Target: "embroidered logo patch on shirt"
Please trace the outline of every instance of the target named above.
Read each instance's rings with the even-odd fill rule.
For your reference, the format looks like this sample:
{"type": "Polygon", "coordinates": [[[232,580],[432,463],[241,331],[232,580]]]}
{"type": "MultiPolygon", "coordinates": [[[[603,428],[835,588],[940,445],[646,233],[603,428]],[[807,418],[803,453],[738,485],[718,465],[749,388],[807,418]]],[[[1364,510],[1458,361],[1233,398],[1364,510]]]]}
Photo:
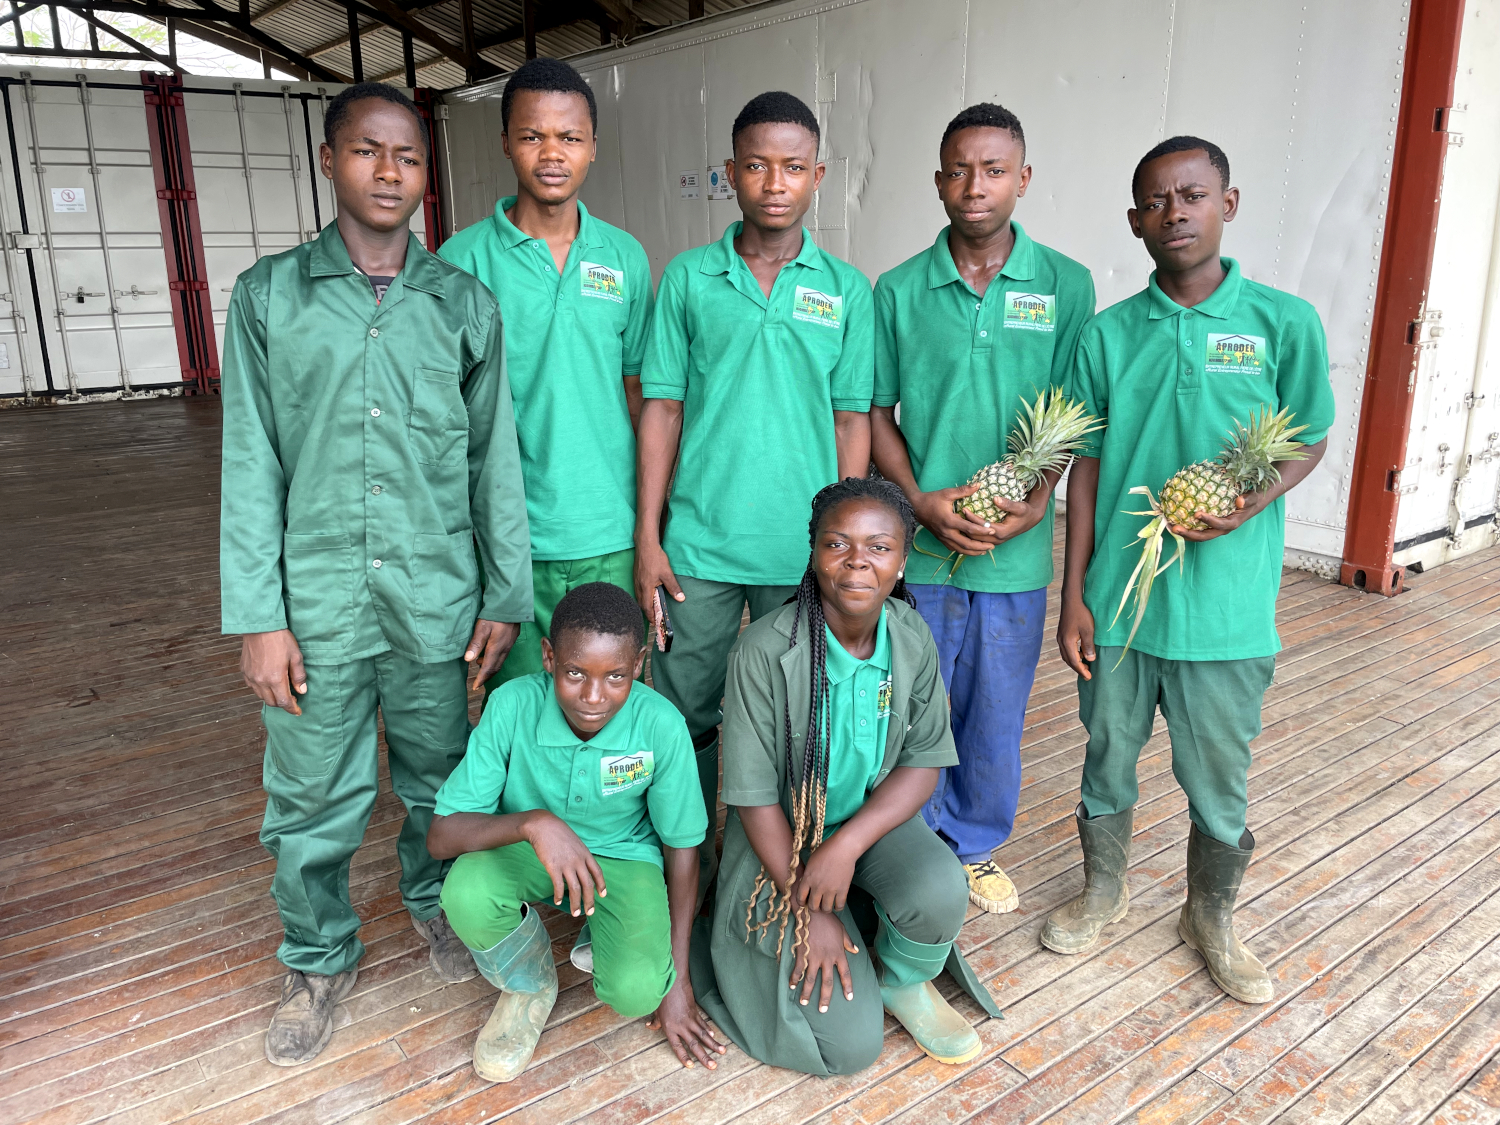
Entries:
{"type": "Polygon", "coordinates": [[[1265,343],[1262,337],[1234,334],[1222,334],[1208,333],[1204,372],[1261,374],[1265,343]]]}
{"type": "Polygon", "coordinates": [[[819,324],[838,329],[841,319],[842,297],[828,294],[808,287],[798,286],[795,291],[793,318],[800,321],[819,324]]]}
{"type": "Polygon", "coordinates": [[[880,682],[877,695],[877,719],[886,718],[890,715],[893,695],[893,682],[889,677],[880,682]]]}
{"type": "Polygon", "coordinates": [[[623,303],[623,270],[585,261],[581,265],[581,295],[609,300],[618,303],[623,303]]]}
{"type": "Polygon", "coordinates": [[[1056,295],[1044,295],[1019,291],[1006,291],[1003,327],[1050,332],[1055,331],[1056,295]]]}
{"type": "Polygon", "coordinates": [[[619,793],[649,782],[653,771],[654,756],[652,751],[644,751],[639,754],[601,757],[600,764],[601,785],[604,797],[619,793]]]}

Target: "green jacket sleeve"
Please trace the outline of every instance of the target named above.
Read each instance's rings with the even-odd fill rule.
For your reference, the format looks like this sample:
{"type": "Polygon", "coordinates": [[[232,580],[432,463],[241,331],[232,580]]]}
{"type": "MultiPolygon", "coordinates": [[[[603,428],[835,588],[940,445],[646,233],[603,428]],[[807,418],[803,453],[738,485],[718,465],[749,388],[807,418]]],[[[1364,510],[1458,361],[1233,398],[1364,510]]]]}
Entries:
{"type": "Polygon", "coordinates": [[[525,623],[534,619],[529,530],[511,393],[506,373],[503,326],[499,310],[491,297],[489,318],[479,360],[466,376],[462,389],[469,416],[469,480],[471,513],[485,577],[485,588],[479,617],[489,621],[525,623]]]}
{"type": "Polygon", "coordinates": [[[690,344],[687,320],[686,289],[687,282],[686,269],[678,261],[668,264],[658,290],[641,373],[643,398],[686,399],[690,364],[690,344]]]}
{"type": "Polygon", "coordinates": [[[922,646],[920,659],[916,663],[906,719],[908,727],[896,765],[908,767],[949,767],[959,764],[952,732],[948,698],[941,675],[936,644],[929,635],[922,646]]]}
{"type": "Polygon", "coordinates": [[[730,806],[762,806],[780,802],[778,762],[782,744],[779,732],[781,719],[775,701],[772,677],[781,675],[781,671],[760,648],[740,644],[731,651],[728,661],[724,706],[723,736],[723,800],[730,806]]]}
{"type": "Polygon", "coordinates": [[[642,371],[650,332],[655,299],[652,285],[650,263],[643,249],[637,247],[630,257],[630,292],[626,327],[622,341],[622,374],[626,377],[639,376],[642,371]]]}
{"type": "Polygon", "coordinates": [[[220,568],[221,628],[225,635],[266,632],[287,628],[281,567],[287,485],[279,453],[276,422],[271,399],[266,344],[266,303],[264,294],[255,292],[255,283],[247,274],[236,281],[226,321],[221,383],[222,420],[220,568]]]}

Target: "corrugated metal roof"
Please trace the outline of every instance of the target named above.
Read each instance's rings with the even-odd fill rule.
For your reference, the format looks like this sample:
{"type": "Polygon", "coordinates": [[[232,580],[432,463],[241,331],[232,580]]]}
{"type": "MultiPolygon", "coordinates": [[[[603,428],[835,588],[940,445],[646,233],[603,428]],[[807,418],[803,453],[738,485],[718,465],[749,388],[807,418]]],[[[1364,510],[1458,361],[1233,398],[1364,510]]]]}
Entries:
{"type": "MultiPolygon", "coordinates": [[[[354,68],[349,47],[347,10],[338,0],[250,0],[251,19],[255,28],[292,51],[339,75],[352,78],[354,68]]],[[[601,22],[608,22],[604,10],[589,0],[536,0],[537,51],[541,56],[564,57],[596,49],[610,40],[601,37],[601,22]]],[[[480,57],[505,73],[514,69],[526,59],[522,31],[523,9],[521,0],[472,0],[474,35],[480,57]]],[[[371,17],[370,0],[362,0],[360,47],[364,77],[401,82],[404,76],[403,37],[400,29],[371,17]]],[[[394,0],[410,17],[456,47],[464,42],[460,0],[394,0]]],[[[420,85],[446,90],[466,83],[467,77],[461,63],[445,56],[435,45],[416,39],[413,52],[420,85]]],[[[632,7],[641,22],[641,33],[687,22],[688,0],[634,0],[632,7]]],[[[704,0],[705,15],[714,15],[750,5],[759,0],[704,0]]],[[[192,0],[165,0],[189,19],[202,11],[192,0]]],[[[244,32],[217,23],[226,35],[244,40],[244,32]]],[[[232,10],[231,0],[219,0],[226,11],[232,10]]]]}

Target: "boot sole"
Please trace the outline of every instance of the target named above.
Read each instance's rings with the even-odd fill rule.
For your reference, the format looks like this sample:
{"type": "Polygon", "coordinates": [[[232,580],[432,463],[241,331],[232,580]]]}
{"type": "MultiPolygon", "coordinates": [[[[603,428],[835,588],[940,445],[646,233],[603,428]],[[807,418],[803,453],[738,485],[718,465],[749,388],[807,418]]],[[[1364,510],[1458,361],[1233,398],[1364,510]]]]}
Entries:
{"type": "Polygon", "coordinates": [[[1274,997],[1274,993],[1263,998],[1249,995],[1229,985],[1216,974],[1212,966],[1180,920],[1177,927],[1179,935],[1187,946],[1202,957],[1209,975],[1216,985],[1229,996],[1243,1003],[1257,1006],[1269,1003],[1274,997]]]}
{"type": "MultiPolygon", "coordinates": [[[[265,1044],[265,1056],[271,1064],[283,1067],[297,1066],[315,1059],[327,1045],[333,1033],[334,1020],[330,1019],[324,1033],[315,1047],[303,1057],[289,1058],[272,1055],[268,1041],[265,1044]]],[[[352,990],[357,980],[358,972],[357,965],[345,986],[340,989],[334,999],[334,1006],[343,1001],[352,990]]]]}
{"type": "Polygon", "coordinates": [[[990,913],[1001,914],[1013,912],[1018,909],[1019,903],[1018,893],[1012,893],[1006,900],[995,900],[986,898],[971,890],[968,896],[971,902],[982,910],[990,913]]]}
{"type": "Polygon", "coordinates": [[[1090,942],[1083,946],[1076,948],[1060,948],[1048,941],[1046,925],[1039,936],[1039,941],[1042,946],[1053,952],[1067,956],[1079,955],[1090,951],[1096,947],[1102,939],[1104,928],[1122,921],[1128,913],[1129,902],[1127,894],[1126,900],[1114,915],[1100,927],[1099,931],[1090,942]]]}
{"type": "Polygon", "coordinates": [[[941,1063],[948,1065],[960,1065],[972,1060],[981,1054],[983,1047],[982,1041],[978,1041],[972,1049],[959,1056],[946,1056],[935,1053],[918,1042],[918,1047],[928,1056],[941,1063]]]}

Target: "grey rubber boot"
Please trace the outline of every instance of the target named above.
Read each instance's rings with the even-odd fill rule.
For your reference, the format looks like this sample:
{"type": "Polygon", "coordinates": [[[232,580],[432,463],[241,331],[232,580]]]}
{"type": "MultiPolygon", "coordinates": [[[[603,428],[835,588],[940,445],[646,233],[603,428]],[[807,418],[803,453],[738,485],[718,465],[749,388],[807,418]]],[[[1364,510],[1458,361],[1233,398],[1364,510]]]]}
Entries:
{"type": "Polygon", "coordinates": [[[471,953],[451,927],[441,911],[430,919],[423,921],[410,914],[413,927],[428,943],[430,951],[429,959],[431,967],[445,983],[460,983],[474,978],[479,974],[471,953]]]}
{"type": "Polygon", "coordinates": [[[1242,878],[1254,851],[1254,836],[1246,829],[1238,847],[1231,847],[1203,833],[1194,824],[1190,830],[1187,865],[1188,899],[1181,912],[1177,929],[1184,942],[1202,956],[1212,979],[1228,994],[1248,1004],[1264,1004],[1274,997],[1274,988],[1266,969],[1234,933],[1232,915],[1242,878]]]}
{"type": "Polygon", "coordinates": [[[1075,810],[1075,818],[1084,856],[1085,885],[1081,896],[1052,913],[1044,925],[1040,937],[1041,945],[1055,952],[1070,955],[1086,952],[1097,943],[1104,927],[1125,918],[1129,901],[1126,879],[1133,828],[1133,808],[1120,813],[1091,818],[1084,817],[1081,803],[1075,810]]]}
{"type": "Polygon", "coordinates": [[[281,999],[265,1037],[265,1053],[268,1061],[279,1066],[292,1066],[313,1060],[328,1043],[332,1035],[336,1004],[349,994],[357,980],[357,966],[336,975],[306,974],[290,969],[283,983],[281,999]]]}
{"type": "Polygon", "coordinates": [[[523,905],[524,916],[519,927],[490,950],[472,952],[475,963],[484,977],[503,992],[476,1041],[473,1058],[476,1074],[492,1082],[508,1082],[521,1074],[531,1059],[557,995],[558,983],[549,936],[535,909],[523,905]]]}

